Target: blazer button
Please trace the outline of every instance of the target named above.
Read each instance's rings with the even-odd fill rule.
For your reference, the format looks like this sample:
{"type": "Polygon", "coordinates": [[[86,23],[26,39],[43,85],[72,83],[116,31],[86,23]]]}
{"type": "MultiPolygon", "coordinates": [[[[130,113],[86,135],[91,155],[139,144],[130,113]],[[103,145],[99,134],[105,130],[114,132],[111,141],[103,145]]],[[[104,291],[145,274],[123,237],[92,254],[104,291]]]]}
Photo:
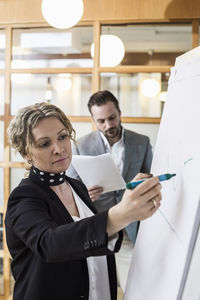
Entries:
{"type": "Polygon", "coordinates": [[[90,243],[88,241],[84,243],[84,249],[86,250],[90,248],[90,243]]]}

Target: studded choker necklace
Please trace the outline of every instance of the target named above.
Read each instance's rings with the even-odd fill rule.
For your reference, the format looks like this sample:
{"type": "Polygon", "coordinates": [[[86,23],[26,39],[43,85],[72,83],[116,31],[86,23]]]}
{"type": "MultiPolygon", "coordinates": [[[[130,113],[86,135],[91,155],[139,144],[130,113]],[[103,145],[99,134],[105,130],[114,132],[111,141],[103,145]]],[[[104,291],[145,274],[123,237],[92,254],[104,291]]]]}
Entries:
{"type": "Polygon", "coordinates": [[[39,169],[33,166],[32,166],[30,171],[38,176],[40,180],[49,186],[53,186],[62,184],[65,180],[65,173],[64,171],[60,173],[51,173],[39,170],[39,169]]]}

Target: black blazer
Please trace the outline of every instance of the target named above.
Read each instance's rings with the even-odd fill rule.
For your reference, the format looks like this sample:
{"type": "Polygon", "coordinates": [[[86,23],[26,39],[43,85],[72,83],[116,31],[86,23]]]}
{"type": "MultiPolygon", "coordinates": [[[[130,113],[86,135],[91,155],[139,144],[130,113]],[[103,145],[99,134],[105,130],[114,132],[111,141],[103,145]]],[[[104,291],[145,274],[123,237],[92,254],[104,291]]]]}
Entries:
{"type": "MultiPolygon", "coordinates": [[[[36,175],[32,174],[27,179],[23,179],[10,195],[5,220],[7,245],[13,259],[11,267],[13,275],[15,279],[14,296],[13,300],[65,300],[88,299],[89,291],[89,279],[86,258],[90,256],[94,256],[107,255],[107,259],[109,274],[109,280],[112,300],[117,300],[117,288],[115,262],[113,252],[108,249],[108,238],[106,230],[107,222],[107,211],[99,213],[94,216],[80,220],[79,222],[74,222],[71,216],[58,197],[50,188],[38,179],[36,175]]],[[[86,188],[81,182],[66,176],[66,179],[88,207],[96,214],[96,211],[93,204],[90,199],[86,188]]],[[[120,247],[122,239],[122,234],[120,231],[118,240],[115,247],[114,252],[118,251],[120,247]]]]}

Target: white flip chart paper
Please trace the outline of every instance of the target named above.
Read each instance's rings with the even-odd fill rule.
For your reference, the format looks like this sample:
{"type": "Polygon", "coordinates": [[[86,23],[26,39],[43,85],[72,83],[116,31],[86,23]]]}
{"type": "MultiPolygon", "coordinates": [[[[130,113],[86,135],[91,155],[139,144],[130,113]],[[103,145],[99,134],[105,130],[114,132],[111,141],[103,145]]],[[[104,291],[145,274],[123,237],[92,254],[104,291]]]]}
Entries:
{"type": "MultiPolygon", "coordinates": [[[[176,176],[169,180],[161,183],[163,187],[162,192],[163,200],[160,208],[161,212],[157,211],[155,215],[141,223],[138,236],[135,247],[127,283],[124,300],[177,300],[181,281],[187,256],[200,197],[200,97],[200,46],[199,51],[195,50],[195,55],[187,55],[178,60],[179,63],[172,68],[166,102],[156,144],[155,149],[151,172],[156,175],[164,173],[176,173],[176,176]],[[166,216],[171,225],[169,226],[162,214],[166,216]]],[[[191,300],[198,300],[191,295],[191,300]]]]}

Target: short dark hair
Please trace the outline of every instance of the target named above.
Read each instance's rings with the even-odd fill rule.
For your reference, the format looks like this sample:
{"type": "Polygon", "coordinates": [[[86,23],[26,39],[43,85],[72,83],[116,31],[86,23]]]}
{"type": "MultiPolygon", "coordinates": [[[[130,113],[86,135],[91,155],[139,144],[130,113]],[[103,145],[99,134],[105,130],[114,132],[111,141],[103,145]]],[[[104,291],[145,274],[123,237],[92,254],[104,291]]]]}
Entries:
{"type": "Polygon", "coordinates": [[[97,106],[101,106],[101,105],[105,104],[110,101],[111,103],[112,101],[120,113],[119,102],[115,96],[110,92],[107,90],[102,90],[104,91],[99,91],[93,94],[90,98],[88,102],[88,108],[91,114],[92,114],[91,111],[92,106],[97,105],[97,106]]]}

